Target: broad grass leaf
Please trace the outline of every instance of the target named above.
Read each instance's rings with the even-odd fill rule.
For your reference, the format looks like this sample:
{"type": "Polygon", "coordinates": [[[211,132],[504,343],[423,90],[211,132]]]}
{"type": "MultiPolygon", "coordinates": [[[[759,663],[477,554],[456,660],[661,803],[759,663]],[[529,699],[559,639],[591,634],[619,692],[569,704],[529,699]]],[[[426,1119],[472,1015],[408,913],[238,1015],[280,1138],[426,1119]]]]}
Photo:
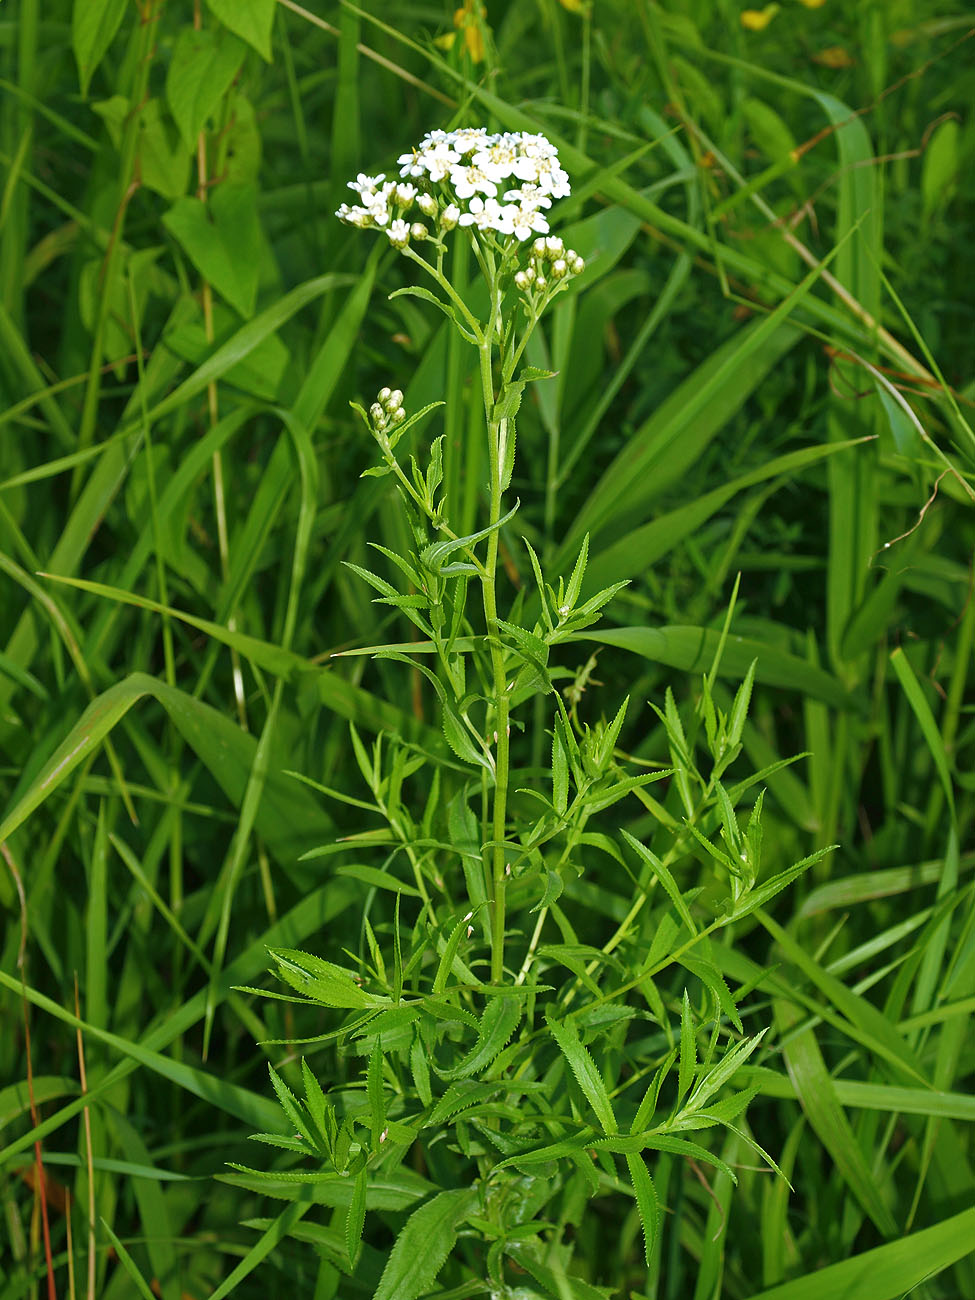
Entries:
{"type": "Polygon", "coordinates": [[[841,1297],[845,1300],[902,1300],[956,1262],[970,1255],[975,1234],[975,1209],[969,1208],[932,1226],[777,1286],[752,1294],[749,1300],[821,1300],[825,1297],[841,1297]]]}
{"type": "Polygon", "coordinates": [[[432,1286],[456,1241],[458,1228],[466,1216],[474,1210],[478,1196],[475,1188],[442,1191],[412,1213],[396,1240],[372,1300],[415,1300],[432,1286]]]}
{"type": "MultiPolygon", "coordinates": [[[[58,748],[24,788],[0,824],[0,836],[6,840],[100,744],[138,701],[149,696],[159,701],[182,736],[227,795],[233,807],[240,805],[254,761],[257,739],[243,732],[229,717],[185,693],[145,674],[134,673],[93,700],[58,748]]],[[[255,826],[284,870],[292,870],[298,853],[308,844],[332,837],[334,825],[310,793],[283,776],[284,755],[272,754],[255,826]]]]}
{"type": "Polygon", "coordinates": [[[783,1035],[783,1049],[790,1077],[808,1120],[859,1204],[883,1236],[889,1238],[898,1235],[898,1226],[880,1190],[872,1171],[837,1098],[832,1078],[827,1070],[813,1030],[809,1028],[790,1034],[802,1018],[802,1012],[783,1000],[777,999],[774,1004],[776,1018],[783,1035]]]}
{"type": "Polygon", "coordinates": [[[184,26],[180,32],[172,52],[166,79],[166,95],[170,110],[188,149],[195,149],[198,136],[237,74],[246,52],[244,43],[225,28],[206,30],[184,26]]]}
{"type": "Polygon", "coordinates": [[[615,1134],[619,1131],[616,1119],[605,1083],[586,1047],[582,1043],[572,1020],[567,1017],[561,1020],[551,1014],[546,1014],[547,1027],[569,1065],[577,1081],[598,1119],[604,1133],[615,1134]]]}
{"type": "Polygon", "coordinates": [[[271,63],[271,35],[277,0],[207,0],[208,8],[228,29],[244,39],[256,50],[266,62],[271,63]]]}
{"type": "MultiPolygon", "coordinates": [[[[796,656],[753,639],[730,635],[726,638],[718,670],[719,676],[742,680],[748,672],[752,661],[756,661],[755,680],[764,684],[794,690],[825,702],[840,710],[862,712],[864,707],[861,697],[847,690],[836,677],[796,656]]],[[[709,628],[674,625],[657,628],[640,627],[612,628],[574,634],[571,639],[617,646],[656,662],[691,673],[703,673],[710,667],[720,636],[719,632],[709,628]]]]}

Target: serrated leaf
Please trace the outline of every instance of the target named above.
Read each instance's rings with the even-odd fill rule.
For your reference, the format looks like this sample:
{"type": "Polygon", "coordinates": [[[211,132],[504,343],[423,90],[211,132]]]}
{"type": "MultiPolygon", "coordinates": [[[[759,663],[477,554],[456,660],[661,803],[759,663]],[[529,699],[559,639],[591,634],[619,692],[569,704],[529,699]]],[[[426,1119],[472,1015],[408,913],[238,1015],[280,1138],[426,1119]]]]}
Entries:
{"type": "Polygon", "coordinates": [[[270,955],[276,964],[278,975],[293,988],[309,997],[330,1007],[348,1009],[365,1009],[389,1004],[389,998],[369,994],[357,984],[349,971],[307,953],[291,949],[269,949],[270,955]]]}
{"type": "Polygon", "coordinates": [[[374,1152],[378,1151],[386,1121],[386,1114],[383,1075],[383,1058],[381,1046],[381,1038],[377,1036],[371,1053],[367,1070],[367,1092],[370,1114],[370,1126],[372,1134],[374,1152]]]}
{"type": "Polygon", "coordinates": [[[697,930],[683,897],[671,872],[653,852],[637,840],[625,829],[620,830],[627,842],[653,870],[691,935],[695,935],[697,930]]]}
{"type": "Polygon", "coordinates": [[[567,812],[569,779],[568,764],[565,749],[562,743],[559,727],[554,727],[553,731],[552,764],[553,804],[557,812],[563,815],[567,812]]]}
{"type": "Polygon", "coordinates": [[[571,1019],[560,1020],[547,1011],[546,1019],[549,1031],[563,1054],[605,1133],[617,1134],[618,1127],[606,1086],[590,1054],[579,1038],[578,1033],[571,1019]]]}
{"type": "Polygon", "coordinates": [[[432,1286],[456,1241],[458,1227],[477,1204],[477,1191],[471,1188],[441,1192],[412,1213],[396,1240],[372,1300],[415,1300],[432,1286]]]}
{"type": "Polygon", "coordinates": [[[625,1158],[633,1186],[643,1233],[646,1263],[649,1269],[658,1238],[660,1218],[659,1203],[651,1175],[641,1154],[627,1154],[625,1158]]]}
{"type": "Polygon", "coordinates": [[[696,1068],[697,1062],[693,1016],[686,988],[683,992],[680,1029],[680,1048],[678,1068],[678,1103],[687,1095],[696,1068]]]}
{"type": "Polygon", "coordinates": [[[522,1017],[522,1005],[520,999],[501,996],[491,1000],[485,1010],[480,1022],[478,1042],[458,1065],[447,1071],[438,1071],[442,1078],[452,1080],[468,1078],[486,1069],[494,1060],[508,1043],[522,1017]]]}
{"type": "Polygon", "coordinates": [[[520,507],[520,500],[516,500],[515,504],[509,512],[492,524],[483,529],[469,535],[452,539],[448,538],[440,542],[431,544],[422,551],[419,558],[422,564],[432,572],[439,573],[443,571],[443,561],[456,550],[469,547],[497,531],[510,521],[520,507]]]}
{"type": "Polygon", "coordinates": [[[359,1252],[365,1219],[368,1170],[364,1164],[354,1180],[351,1200],[346,1220],[345,1244],[350,1264],[354,1269],[359,1252]]]}
{"type": "Polygon", "coordinates": [[[465,339],[476,345],[478,341],[460,314],[451,303],[445,301],[429,290],[422,286],[404,286],[388,295],[390,299],[402,296],[416,297],[437,307],[454,325],[465,339]]]}

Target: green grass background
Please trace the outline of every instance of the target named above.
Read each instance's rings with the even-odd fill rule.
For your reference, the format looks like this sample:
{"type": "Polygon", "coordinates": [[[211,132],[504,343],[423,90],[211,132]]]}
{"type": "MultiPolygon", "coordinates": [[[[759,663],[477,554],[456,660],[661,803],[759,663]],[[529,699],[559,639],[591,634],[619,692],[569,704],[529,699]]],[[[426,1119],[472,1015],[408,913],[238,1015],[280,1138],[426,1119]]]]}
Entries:
{"type": "MultiPolygon", "coordinates": [[[[190,3],[9,0],[0,8],[0,891],[0,1299],[47,1294],[46,1230],[60,1294],[263,1295],[368,1295],[318,1261],[313,1214],[215,1178],[229,1160],[254,1161],[246,1135],[278,1123],[265,1071],[286,1049],[254,1044],[295,1032],[288,1008],[233,991],[263,981],[267,945],[361,951],[366,886],[303,852],[363,828],[351,807],[324,803],[287,770],[359,794],[347,723],[438,744],[435,715],[395,665],[333,652],[409,637],[409,627],[341,566],[367,560],[366,541],[408,545],[387,480],[359,479],[372,454],[347,405],[394,384],[412,408],[447,399],[413,437],[418,449],[446,427],[446,485],[465,525],[478,520],[486,460],[471,382],[475,360],[424,305],[391,294],[408,270],[380,238],[345,229],[331,215],[357,171],[383,171],[428,129],[462,123],[543,131],[557,142],[574,186],[556,226],[589,266],[549,316],[529,360],[559,373],[523,406],[514,489],[523,511],[501,545],[509,584],[531,583],[522,532],[557,574],[591,534],[590,588],[631,579],[589,642],[566,647],[560,666],[575,674],[599,651],[578,711],[592,722],[633,699],[620,747],[648,763],[666,758],[665,732],[645,701],[696,701],[739,573],[742,579],[716,689],[724,704],[754,658],[757,684],[742,759],[755,769],[802,754],[767,780],[765,861],[782,866],[832,842],[842,846],[725,944],[726,975],[748,985],[753,1025],[773,1023],[748,1123],[795,1190],[727,1143],[740,1188],[674,1160],[657,1177],[668,1208],[662,1251],[647,1277],[633,1202],[624,1194],[574,1229],[579,1277],[627,1296],[966,1300],[975,1294],[972,1144],[975,985],[973,597],[973,14],[965,5],[914,0],[787,1],[756,31],[733,0],[534,0],[455,6],[212,0],[196,12],[190,3]],[[36,1141],[42,1140],[47,1227],[38,1195],[36,1141]]],[[[595,871],[568,891],[602,938],[628,907],[627,884],[595,871]]],[[[386,1205],[369,1249],[387,1249],[404,1207],[386,1205]]],[[[542,763],[549,740],[532,728],[518,741],[525,765],[542,763]]],[[[623,803],[626,829],[649,836],[651,818],[623,803]]],[[[704,869],[690,852],[676,872],[688,889],[704,869]]],[[[472,270],[459,246],[451,272],[461,284],[472,270]]],[[[455,1295],[485,1294],[472,1271],[455,1295]]]]}

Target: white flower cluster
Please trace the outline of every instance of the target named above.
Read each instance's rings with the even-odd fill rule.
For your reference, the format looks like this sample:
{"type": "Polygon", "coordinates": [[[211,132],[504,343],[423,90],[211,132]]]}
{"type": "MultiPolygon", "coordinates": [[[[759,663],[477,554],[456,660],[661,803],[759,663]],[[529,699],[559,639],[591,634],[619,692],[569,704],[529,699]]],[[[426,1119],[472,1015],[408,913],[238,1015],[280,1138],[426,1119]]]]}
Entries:
{"type": "Polygon", "coordinates": [[[567,276],[580,274],[585,268],[584,259],[574,250],[566,248],[561,237],[550,236],[535,239],[532,249],[532,256],[527,266],[514,274],[514,283],[519,290],[526,293],[545,292],[550,280],[559,281],[567,276]]]}
{"type": "Polygon", "coordinates": [[[371,177],[360,174],[350,186],[359,196],[358,204],[342,204],[336,215],[348,225],[383,228],[394,247],[405,248],[410,241],[431,238],[431,230],[421,221],[408,222],[406,215],[415,204],[424,218],[435,221],[437,236],[460,225],[524,241],[533,235],[548,235],[549,225],[545,212],[555,200],[570,194],[568,174],[560,167],[556,147],[542,135],[519,132],[488,135],[486,128],[467,128],[449,132],[438,130],[428,133],[416,148],[400,157],[400,181],[386,180],[385,174],[371,177]]]}
{"type": "Polygon", "coordinates": [[[369,415],[374,429],[379,433],[385,433],[388,429],[401,423],[406,419],[406,413],[403,407],[403,395],[402,390],[385,387],[377,394],[377,400],[369,407],[369,415]]]}

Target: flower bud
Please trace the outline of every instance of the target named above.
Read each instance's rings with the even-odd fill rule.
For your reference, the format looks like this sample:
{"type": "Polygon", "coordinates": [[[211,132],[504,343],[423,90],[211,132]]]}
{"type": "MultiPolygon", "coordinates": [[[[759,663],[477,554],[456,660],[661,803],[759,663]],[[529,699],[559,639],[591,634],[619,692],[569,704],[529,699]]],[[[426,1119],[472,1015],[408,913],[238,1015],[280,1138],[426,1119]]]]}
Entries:
{"type": "Polygon", "coordinates": [[[556,256],[561,254],[564,250],[564,244],[561,238],[554,236],[549,236],[544,240],[547,256],[556,256]]]}
{"type": "Polygon", "coordinates": [[[426,226],[420,222],[416,222],[411,225],[410,232],[412,238],[418,240],[423,240],[427,238],[429,233],[426,226]]]}
{"type": "Polygon", "coordinates": [[[380,426],[385,422],[385,413],[378,402],[372,404],[369,410],[369,414],[371,419],[375,425],[380,426]]]}
{"type": "Polygon", "coordinates": [[[384,387],[378,392],[377,399],[379,403],[386,403],[391,395],[391,391],[389,387],[384,387]]]}
{"type": "Polygon", "coordinates": [[[533,242],[533,252],[537,258],[544,258],[546,254],[546,240],[540,237],[533,242]]]}
{"type": "Polygon", "coordinates": [[[577,253],[572,250],[568,256],[569,264],[573,274],[576,275],[581,274],[585,267],[585,263],[583,258],[577,253]]]}
{"type": "Polygon", "coordinates": [[[567,274],[568,268],[567,262],[562,258],[557,258],[552,265],[552,275],[557,278],[562,278],[567,274]]]}
{"type": "Polygon", "coordinates": [[[515,286],[522,291],[526,291],[530,286],[530,280],[524,271],[518,271],[514,277],[515,286]]]}
{"type": "Polygon", "coordinates": [[[547,279],[542,275],[538,275],[536,279],[535,286],[537,290],[541,291],[547,289],[547,279]]]}
{"type": "Polygon", "coordinates": [[[391,409],[395,409],[402,406],[404,396],[402,390],[396,389],[389,394],[387,406],[391,409]]]}
{"type": "Polygon", "coordinates": [[[393,424],[397,425],[403,422],[406,417],[406,413],[404,407],[399,407],[393,411],[390,418],[393,424]]]}
{"type": "Polygon", "coordinates": [[[440,215],[440,221],[441,227],[445,230],[453,230],[457,225],[461,214],[459,207],[455,204],[451,203],[444,208],[440,215]]]}
{"type": "Polygon", "coordinates": [[[423,214],[428,217],[434,216],[437,211],[437,201],[432,195],[425,193],[421,193],[416,200],[418,206],[423,214]]]}

